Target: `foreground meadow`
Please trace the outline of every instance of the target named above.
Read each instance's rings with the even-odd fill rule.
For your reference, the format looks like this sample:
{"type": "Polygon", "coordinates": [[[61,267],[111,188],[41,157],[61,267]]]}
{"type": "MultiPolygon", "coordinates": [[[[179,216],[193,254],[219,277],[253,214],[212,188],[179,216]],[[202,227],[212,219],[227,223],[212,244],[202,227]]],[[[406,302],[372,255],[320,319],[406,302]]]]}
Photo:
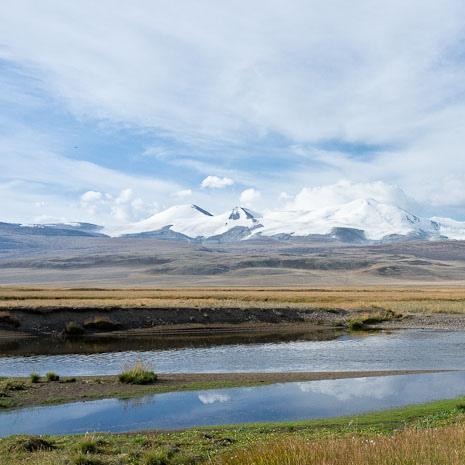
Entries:
{"type": "Polygon", "coordinates": [[[264,465],[462,465],[465,454],[465,399],[461,398],[352,417],[289,423],[241,425],[170,432],[153,432],[126,434],[109,434],[101,433],[71,436],[40,437],[18,436],[0,440],[0,454],[2,465],[51,465],[264,465]]]}

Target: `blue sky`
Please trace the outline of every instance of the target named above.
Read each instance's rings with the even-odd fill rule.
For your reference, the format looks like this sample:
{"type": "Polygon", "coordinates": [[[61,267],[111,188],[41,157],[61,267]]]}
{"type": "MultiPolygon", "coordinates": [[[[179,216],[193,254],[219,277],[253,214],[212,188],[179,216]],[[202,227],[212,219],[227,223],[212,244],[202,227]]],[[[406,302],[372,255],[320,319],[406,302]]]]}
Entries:
{"type": "Polygon", "coordinates": [[[303,189],[345,181],[397,185],[413,200],[419,213],[465,219],[465,22],[465,5],[459,0],[405,2],[394,0],[385,4],[366,0],[355,3],[338,0],[326,2],[296,0],[216,2],[212,1],[113,1],[3,0],[0,7],[0,220],[25,222],[85,220],[108,224],[132,222],[175,203],[197,203],[216,213],[242,202],[254,208],[314,208],[299,201],[303,189]]]}

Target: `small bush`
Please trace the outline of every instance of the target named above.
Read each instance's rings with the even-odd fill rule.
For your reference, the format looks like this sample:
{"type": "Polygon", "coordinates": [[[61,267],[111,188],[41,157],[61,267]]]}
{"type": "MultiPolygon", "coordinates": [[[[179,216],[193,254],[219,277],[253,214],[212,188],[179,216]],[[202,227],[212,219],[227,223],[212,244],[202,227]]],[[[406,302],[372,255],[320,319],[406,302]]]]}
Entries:
{"type": "Polygon", "coordinates": [[[152,384],[156,382],[157,376],[154,372],[147,369],[142,362],[136,362],[136,364],[131,368],[121,373],[118,378],[120,382],[127,384],[134,384],[141,385],[152,384]]]}
{"type": "Polygon", "coordinates": [[[65,383],[74,383],[78,380],[74,377],[69,377],[71,378],[66,378],[62,379],[62,382],[65,383]]]}
{"type": "Polygon", "coordinates": [[[53,372],[48,372],[46,375],[46,380],[49,382],[59,381],[60,379],[59,375],[53,372]]]}
{"type": "Polygon", "coordinates": [[[75,322],[73,321],[69,321],[71,322],[68,322],[65,328],[65,334],[69,336],[78,336],[84,334],[84,328],[75,322]]]}
{"type": "Polygon", "coordinates": [[[41,378],[39,374],[35,373],[31,373],[30,375],[30,379],[31,383],[39,383],[41,378]]]}

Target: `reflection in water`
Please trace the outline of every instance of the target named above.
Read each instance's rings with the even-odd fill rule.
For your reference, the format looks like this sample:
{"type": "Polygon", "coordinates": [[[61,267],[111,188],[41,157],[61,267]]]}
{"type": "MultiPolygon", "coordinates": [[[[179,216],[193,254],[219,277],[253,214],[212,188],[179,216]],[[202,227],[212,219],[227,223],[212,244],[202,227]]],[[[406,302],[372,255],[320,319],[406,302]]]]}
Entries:
{"type": "Polygon", "coordinates": [[[0,436],[22,433],[27,434],[66,434],[90,431],[104,431],[117,432],[150,429],[174,429],[205,425],[215,425],[248,422],[259,422],[290,421],[347,415],[439,399],[452,398],[465,394],[465,371],[444,373],[351,379],[331,380],[281,384],[251,388],[241,388],[206,391],[170,393],[147,396],[140,402],[124,402],[114,399],[32,408],[0,413],[0,436]]]}
{"type": "Polygon", "coordinates": [[[198,395],[199,400],[204,404],[213,404],[219,402],[226,402],[230,400],[231,400],[231,396],[227,394],[211,392],[206,392],[198,395]]]}
{"type": "Polygon", "coordinates": [[[164,350],[188,348],[197,348],[227,345],[286,342],[297,341],[317,341],[334,339],[341,335],[341,330],[323,329],[302,330],[296,325],[286,327],[285,331],[274,331],[270,328],[254,332],[226,332],[211,333],[207,336],[200,334],[184,334],[178,333],[174,335],[161,334],[121,336],[117,337],[111,334],[84,338],[57,338],[32,337],[18,339],[14,334],[10,337],[0,337],[0,356],[62,355],[67,354],[90,354],[114,352],[164,350]]]}
{"type": "Polygon", "coordinates": [[[465,331],[407,330],[389,333],[384,332],[367,335],[346,335],[324,340],[305,340],[223,345],[217,345],[150,350],[129,350],[125,351],[81,354],[14,356],[0,357],[0,376],[27,376],[32,372],[43,374],[50,370],[64,376],[75,375],[95,375],[116,374],[136,360],[141,360],[161,373],[250,372],[317,371],[359,371],[405,369],[465,369],[465,331]]]}
{"type": "Polygon", "coordinates": [[[304,392],[310,392],[332,396],[338,400],[344,402],[369,395],[374,399],[381,399],[386,398],[395,393],[395,382],[390,382],[390,377],[384,378],[359,378],[351,380],[350,389],[342,383],[334,383],[330,380],[323,380],[318,383],[299,383],[299,388],[304,392]]]}

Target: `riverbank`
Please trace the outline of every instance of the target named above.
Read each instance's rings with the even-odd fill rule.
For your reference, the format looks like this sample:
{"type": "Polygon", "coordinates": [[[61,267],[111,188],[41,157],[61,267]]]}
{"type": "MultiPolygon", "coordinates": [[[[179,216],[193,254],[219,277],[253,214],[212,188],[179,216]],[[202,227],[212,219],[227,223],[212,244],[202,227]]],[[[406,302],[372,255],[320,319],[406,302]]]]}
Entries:
{"type": "MultiPolygon", "coordinates": [[[[421,454],[410,454],[412,465],[423,465],[428,462],[437,465],[460,465],[465,449],[465,412],[465,397],[350,417],[275,424],[254,424],[190,429],[185,431],[120,434],[99,433],[82,435],[43,437],[22,436],[0,439],[0,453],[3,465],[19,465],[25,463],[36,465],[47,465],[51,463],[75,465],[150,465],[158,463],[169,465],[187,465],[239,463],[243,465],[251,464],[254,451],[272,450],[275,444],[288,444],[287,448],[281,450],[283,460],[266,461],[262,463],[305,463],[284,460],[287,454],[292,454],[293,446],[299,441],[304,441],[311,449],[312,443],[329,454],[340,449],[341,441],[348,440],[359,446],[358,465],[379,463],[372,454],[377,452],[376,444],[386,441],[392,441],[392,449],[398,449],[397,454],[390,459],[386,454],[382,463],[388,465],[407,463],[408,451],[402,449],[406,442],[398,440],[405,435],[412,439],[415,433],[421,454]],[[459,461],[453,461],[447,456],[439,459],[438,450],[449,450],[459,461]],[[459,448],[456,442],[456,436],[463,438],[459,448]],[[234,462],[234,457],[241,460],[234,462]]],[[[325,461],[335,465],[341,463],[336,461],[325,461]]]]}
{"type": "Polygon", "coordinates": [[[48,381],[43,377],[37,382],[32,383],[29,378],[8,378],[0,381],[0,409],[7,409],[81,401],[109,398],[129,399],[151,394],[179,391],[186,391],[255,386],[278,383],[368,377],[426,373],[436,372],[441,370],[386,370],[382,371],[317,372],[259,373],[205,373],[183,374],[160,374],[155,384],[143,385],[124,384],[119,381],[117,376],[101,376],[65,377],[57,381],[48,381]],[[8,383],[12,388],[7,388],[8,383]]]}
{"type": "Polygon", "coordinates": [[[88,289],[12,288],[0,287],[0,329],[20,337],[31,335],[46,336],[54,335],[74,337],[104,334],[127,335],[152,333],[156,335],[215,334],[233,332],[262,332],[278,327],[283,330],[288,326],[297,325],[311,327],[350,327],[352,320],[368,320],[367,326],[423,328],[465,329],[465,289],[461,287],[385,288],[329,288],[325,289],[277,288],[242,288],[226,289],[216,288],[194,289],[88,289]]]}

